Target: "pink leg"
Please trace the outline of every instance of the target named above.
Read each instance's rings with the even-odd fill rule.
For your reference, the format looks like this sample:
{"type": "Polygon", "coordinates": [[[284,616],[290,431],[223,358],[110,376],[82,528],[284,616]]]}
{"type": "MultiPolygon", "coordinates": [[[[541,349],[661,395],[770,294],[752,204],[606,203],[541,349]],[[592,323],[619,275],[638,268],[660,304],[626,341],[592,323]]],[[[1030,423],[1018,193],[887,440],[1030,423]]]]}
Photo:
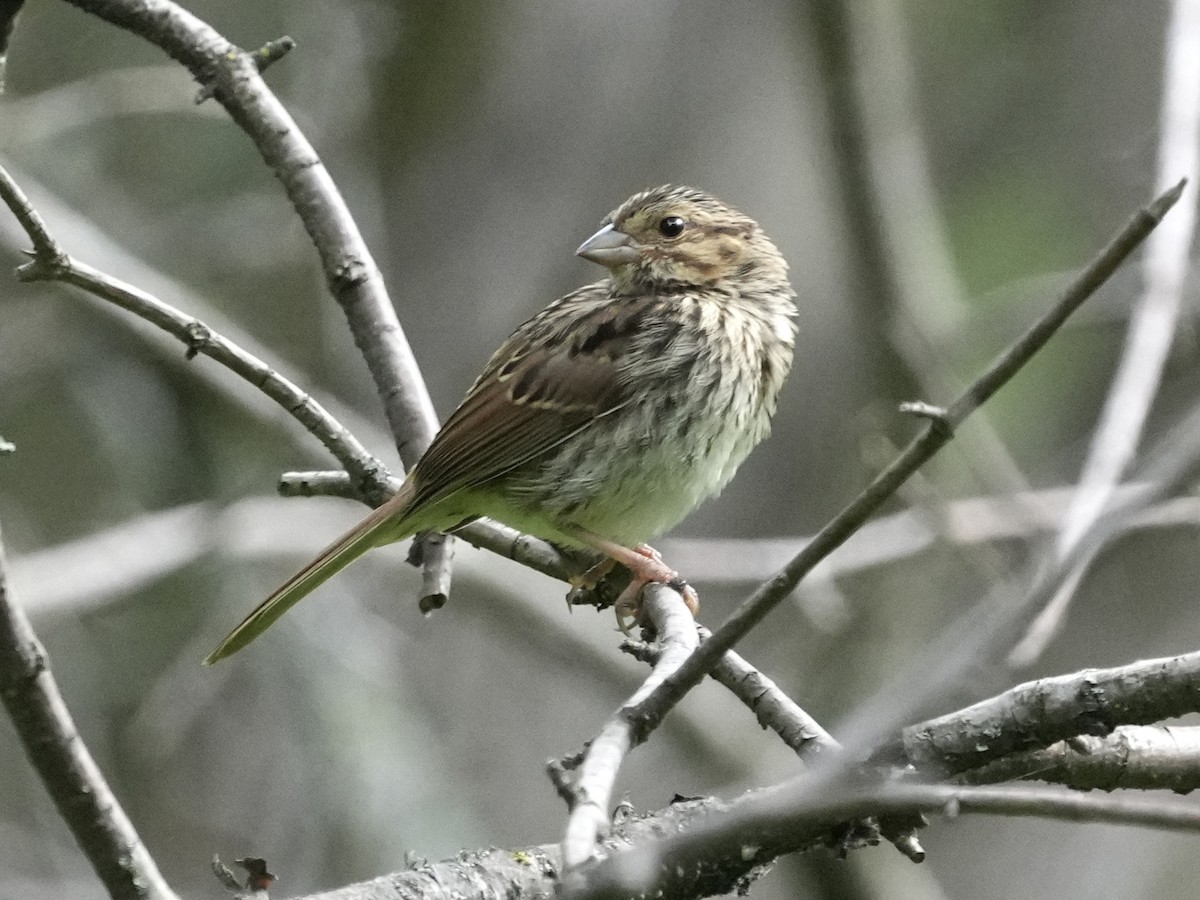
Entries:
{"type": "MultiPolygon", "coordinates": [[[[581,531],[579,537],[631,571],[633,578],[616,600],[615,607],[619,626],[624,633],[631,627],[624,620],[631,619],[635,625],[640,617],[640,605],[639,596],[644,586],[649,583],[660,583],[667,584],[679,580],[678,574],[663,562],[660,554],[653,548],[644,544],[632,549],[581,531]]],[[[698,595],[691,587],[685,585],[682,593],[686,604],[694,616],[698,613],[699,604],[698,595]]]]}

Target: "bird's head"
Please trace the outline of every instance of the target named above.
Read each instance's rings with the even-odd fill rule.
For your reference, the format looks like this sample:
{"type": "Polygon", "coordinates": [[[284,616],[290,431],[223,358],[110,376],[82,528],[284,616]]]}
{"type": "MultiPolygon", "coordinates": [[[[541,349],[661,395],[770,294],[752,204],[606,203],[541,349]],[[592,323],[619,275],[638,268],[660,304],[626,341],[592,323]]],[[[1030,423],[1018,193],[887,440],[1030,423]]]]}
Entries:
{"type": "Polygon", "coordinates": [[[605,218],[602,228],[580,246],[576,254],[608,268],[619,292],[681,290],[704,286],[719,287],[726,283],[787,284],[787,263],[755,221],[706,193],[693,188],[667,185],[634,195],[605,218]]]}

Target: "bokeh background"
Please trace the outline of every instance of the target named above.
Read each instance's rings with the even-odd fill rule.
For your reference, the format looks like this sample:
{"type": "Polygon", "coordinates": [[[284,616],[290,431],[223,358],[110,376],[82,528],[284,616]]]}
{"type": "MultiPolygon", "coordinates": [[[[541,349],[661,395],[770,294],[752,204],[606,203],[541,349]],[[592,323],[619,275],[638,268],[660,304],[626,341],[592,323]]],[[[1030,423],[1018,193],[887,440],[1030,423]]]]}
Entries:
{"type": "MultiPolygon", "coordinates": [[[[1009,340],[1153,190],[1167,3],[913,0],[468,3],[193,0],[186,6],[243,47],[290,33],[299,47],[267,74],[345,193],[384,274],[440,415],[448,414],[494,346],[524,317],[599,272],[571,252],[631,192],[668,181],[705,187],[758,219],[789,258],[802,307],[800,349],[772,436],[721,498],[691,516],[661,547],[698,588],[711,626],[767,572],[780,544],[812,532],[870,478],[917,426],[895,412],[901,399],[940,401],[1009,340]]],[[[277,498],[279,472],[332,465],[315,441],[244,383],[127,316],[67,289],[0,276],[0,434],[18,449],[0,460],[0,517],[17,592],[42,635],[82,732],[172,885],[188,896],[215,895],[209,857],[266,856],[284,895],[340,885],[469,848],[556,841],[565,813],[544,774],[544,761],[579,748],[640,680],[641,667],[618,653],[610,615],[564,609],[561,585],[460,545],[453,600],[428,620],[415,609],[418,573],[403,564],[403,549],[377,553],[321,590],[254,647],[213,670],[198,661],[268,590],[363,511],[346,500],[277,498]]],[[[72,255],[149,290],[255,349],[322,399],[384,460],[396,461],[376,398],[296,217],[247,139],[159,50],[57,1],[28,2],[14,39],[0,112],[0,155],[72,255]]],[[[1141,281],[1128,267],[890,508],[934,534],[923,548],[804,587],[745,643],[745,652],[833,731],[865,702],[919,670],[940,630],[1008,579],[1018,587],[1045,536],[1034,529],[980,545],[938,537],[939,515],[953,499],[1061,487],[1076,479],[1141,281]]],[[[887,845],[842,860],[788,858],[755,888],[754,897],[1191,897],[1200,872],[1194,840],[1120,828],[964,818],[927,830],[928,863],[915,868],[887,845]]],[[[948,690],[914,686],[922,712],[946,710],[1029,677],[1191,650],[1200,642],[1194,525],[1134,533],[1108,551],[1085,580],[1064,634],[1029,672],[983,656],[948,690]]],[[[676,793],[732,795],[795,774],[797,760],[716,685],[707,683],[627,765],[619,786],[640,810],[661,807],[676,793]]],[[[104,896],[6,726],[0,726],[0,896],[97,898],[104,896]]],[[[1200,386],[1192,305],[1188,305],[1147,441],[1176,421],[1200,386]]],[[[13,269],[27,240],[0,213],[0,268],[13,269]]]]}

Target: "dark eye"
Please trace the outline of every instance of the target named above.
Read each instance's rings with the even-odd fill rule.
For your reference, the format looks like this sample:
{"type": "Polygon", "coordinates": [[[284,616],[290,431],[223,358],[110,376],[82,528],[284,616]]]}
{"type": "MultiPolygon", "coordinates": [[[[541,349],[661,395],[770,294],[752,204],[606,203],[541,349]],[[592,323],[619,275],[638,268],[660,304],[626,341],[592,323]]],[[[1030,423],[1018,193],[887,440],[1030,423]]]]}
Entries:
{"type": "Polygon", "coordinates": [[[681,217],[675,216],[669,216],[662,219],[657,226],[661,234],[669,238],[673,238],[678,236],[683,232],[686,223],[681,217]]]}

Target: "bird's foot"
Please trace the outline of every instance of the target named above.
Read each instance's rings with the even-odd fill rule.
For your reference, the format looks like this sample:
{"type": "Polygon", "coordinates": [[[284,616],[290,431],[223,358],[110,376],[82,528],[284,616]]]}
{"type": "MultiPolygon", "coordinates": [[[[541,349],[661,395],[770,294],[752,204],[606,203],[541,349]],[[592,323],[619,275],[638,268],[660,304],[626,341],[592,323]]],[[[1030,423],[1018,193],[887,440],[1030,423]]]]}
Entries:
{"type": "Polygon", "coordinates": [[[624,552],[618,560],[630,570],[634,577],[618,597],[614,605],[618,628],[624,634],[628,635],[631,629],[640,623],[642,615],[641,592],[646,585],[652,583],[665,584],[678,590],[692,615],[698,615],[699,603],[698,596],[694,589],[680,578],[678,574],[664,563],[658,551],[648,545],[642,544],[632,550],[621,548],[624,552]]]}

